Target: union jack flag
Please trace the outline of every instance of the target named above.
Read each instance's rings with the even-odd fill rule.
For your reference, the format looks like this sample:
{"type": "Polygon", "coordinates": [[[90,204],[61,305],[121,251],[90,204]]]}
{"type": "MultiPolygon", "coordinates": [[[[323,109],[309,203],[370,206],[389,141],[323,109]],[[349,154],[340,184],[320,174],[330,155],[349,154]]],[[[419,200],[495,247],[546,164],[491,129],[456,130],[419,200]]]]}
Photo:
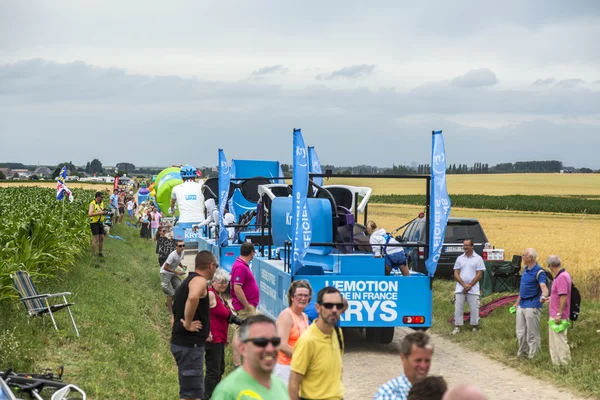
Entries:
{"type": "Polygon", "coordinates": [[[66,166],[63,166],[58,176],[57,185],[57,194],[56,196],[57,200],[63,200],[65,195],[66,193],[68,197],[70,202],[73,202],[74,198],[71,191],[68,188],[65,183],[66,175],[66,166]]]}

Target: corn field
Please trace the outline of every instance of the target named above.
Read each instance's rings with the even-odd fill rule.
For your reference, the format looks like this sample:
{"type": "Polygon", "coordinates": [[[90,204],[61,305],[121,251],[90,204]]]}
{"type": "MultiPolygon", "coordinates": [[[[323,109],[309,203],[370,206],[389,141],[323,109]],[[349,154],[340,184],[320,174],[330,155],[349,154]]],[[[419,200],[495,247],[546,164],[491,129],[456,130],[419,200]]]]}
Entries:
{"type": "Polygon", "coordinates": [[[47,188],[27,187],[0,188],[0,301],[18,296],[10,278],[10,274],[20,269],[26,270],[34,277],[53,277],[59,272],[67,271],[74,266],[76,257],[89,250],[91,236],[87,214],[88,204],[93,198],[94,190],[73,189],[75,199],[72,204],[66,199],[62,202],[56,200],[56,190],[47,188]]]}

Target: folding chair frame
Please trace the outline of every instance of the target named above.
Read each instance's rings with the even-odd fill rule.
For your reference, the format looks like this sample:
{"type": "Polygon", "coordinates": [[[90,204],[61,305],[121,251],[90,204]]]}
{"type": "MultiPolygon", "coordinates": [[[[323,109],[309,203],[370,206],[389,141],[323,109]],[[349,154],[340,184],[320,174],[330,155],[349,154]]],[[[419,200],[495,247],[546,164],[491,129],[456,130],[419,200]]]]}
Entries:
{"type": "Polygon", "coordinates": [[[37,290],[31,279],[31,277],[26,271],[19,271],[15,274],[10,275],[15,285],[21,296],[21,302],[25,305],[29,317],[37,316],[41,316],[45,329],[45,314],[49,313],[56,331],[58,331],[57,324],[52,311],[58,311],[64,308],[67,308],[77,336],[78,338],[80,335],[70,308],[72,304],[67,301],[66,296],[72,294],[69,292],[65,292],[53,294],[38,294],[37,290]],[[62,297],[64,303],[60,304],[50,304],[49,298],[62,297]],[[30,294],[34,292],[34,295],[23,297],[26,294],[30,294]]]}

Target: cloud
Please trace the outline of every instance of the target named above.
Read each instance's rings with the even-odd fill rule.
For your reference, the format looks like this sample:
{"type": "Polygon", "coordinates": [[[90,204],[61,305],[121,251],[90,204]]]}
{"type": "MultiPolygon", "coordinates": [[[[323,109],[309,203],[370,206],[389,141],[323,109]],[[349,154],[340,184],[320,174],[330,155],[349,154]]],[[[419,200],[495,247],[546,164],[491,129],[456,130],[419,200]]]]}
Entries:
{"type": "Polygon", "coordinates": [[[556,86],[564,88],[574,88],[578,85],[582,83],[586,83],[581,79],[574,78],[570,79],[567,79],[556,82],[556,86]]]}
{"type": "Polygon", "coordinates": [[[485,86],[489,86],[498,83],[498,80],[494,72],[487,68],[478,68],[480,69],[470,70],[465,74],[461,76],[458,76],[452,79],[450,84],[454,86],[466,88],[471,88],[485,86]]]}
{"type": "Polygon", "coordinates": [[[266,66],[252,72],[251,77],[251,78],[256,79],[263,79],[265,76],[270,75],[277,73],[286,73],[289,69],[284,66],[280,64],[276,65],[266,66]]]}
{"type": "Polygon", "coordinates": [[[330,73],[323,73],[316,76],[315,78],[319,80],[331,80],[339,77],[343,78],[354,79],[365,78],[373,74],[376,68],[376,65],[370,64],[362,64],[360,65],[356,65],[345,67],[330,73]]]}
{"type": "Polygon", "coordinates": [[[550,77],[552,78],[540,79],[539,79],[532,83],[533,86],[548,86],[556,82],[556,78],[550,77]]]}
{"type": "Polygon", "coordinates": [[[385,166],[398,162],[398,149],[418,149],[404,154],[407,160],[428,161],[431,129],[444,129],[449,153],[457,163],[487,162],[492,163],[530,158],[530,148],[536,148],[536,157],[552,157],[577,166],[600,167],[595,148],[600,148],[600,122],[585,124],[578,121],[600,121],[600,90],[581,87],[576,90],[554,85],[521,89],[469,90],[443,82],[432,83],[407,91],[390,88],[368,89],[343,89],[327,87],[323,81],[317,85],[290,88],[254,82],[223,82],[167,76],[133,74],[118,68],[101,68],[81,62],[63,63],[35,59],[0,66],[0,159],[16,159],[28,163],[55,163],[71,157],[78,166],[98,156],[106,164],[127,160],[137,165],[152,165],[156,160],[143,152],[132,153],[126,146],[107,153],[89,147],[88,137],[99,137],[108,142],[125,140],[132,143],[168,143],[174,134],[209,144],[201,153],[196,146],[183,145],[160,160],[166,164],[187,162],[200,165],[213,165],[216,161],[216,148],[226,148],[230,158],[242,158],[252,153],[289,162],[288,152],[291,128],[301,127],[311,145],[316,145],[322,162],[335,164],[372,163],[361,149],[375,136],[385,138],[386,145],[378,152],[378,162],[385,166]],[[501,129],[490,129],[482,116],[480,123],[461,124],[462,116],[477,116],[491,114],[501,129]],[[475,146],[495,149],[483,158],[475,146]],[[339,143],[360,143],[358,147],[349,146],[340,151],[339,143]],[[473,142],[468,151],[461,151],[467,138],[473,142]],[[565,123],[553,123],[562,116],[565,123]],[[518,121],[538,121],[532,125],[518,121]]]}

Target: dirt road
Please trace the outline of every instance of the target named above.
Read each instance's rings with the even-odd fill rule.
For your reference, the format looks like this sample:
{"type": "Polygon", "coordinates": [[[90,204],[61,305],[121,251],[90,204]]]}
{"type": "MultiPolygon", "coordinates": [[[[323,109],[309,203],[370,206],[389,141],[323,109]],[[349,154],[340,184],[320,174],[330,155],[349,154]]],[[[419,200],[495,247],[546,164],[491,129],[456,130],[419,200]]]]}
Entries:
{"type": "MultiPolygon", "coordinates": [[[[490,400],[515,400],[536,398],[547,400],[583,400],[583,397],[579,397],[563,389],[559,389],[543,381],[526,375],[514,369],[487,358],[481,354],[467,350],[440,336],[434,335],[435,351],[430,375],[443,375],[450,386],[465,383],[477,384],[487,395],[490,400]]],[[[379,386],[391,379],[402,374],[402,366],[399,355],[399,345],[402,338],[412,330],[397,328],[393,343],[389,345],[370,344],[355,330],[349,330],[346,335],[346,352],[344,358],[344,378],[345,400],[359,400],[372,399],[379,386]]]]}

